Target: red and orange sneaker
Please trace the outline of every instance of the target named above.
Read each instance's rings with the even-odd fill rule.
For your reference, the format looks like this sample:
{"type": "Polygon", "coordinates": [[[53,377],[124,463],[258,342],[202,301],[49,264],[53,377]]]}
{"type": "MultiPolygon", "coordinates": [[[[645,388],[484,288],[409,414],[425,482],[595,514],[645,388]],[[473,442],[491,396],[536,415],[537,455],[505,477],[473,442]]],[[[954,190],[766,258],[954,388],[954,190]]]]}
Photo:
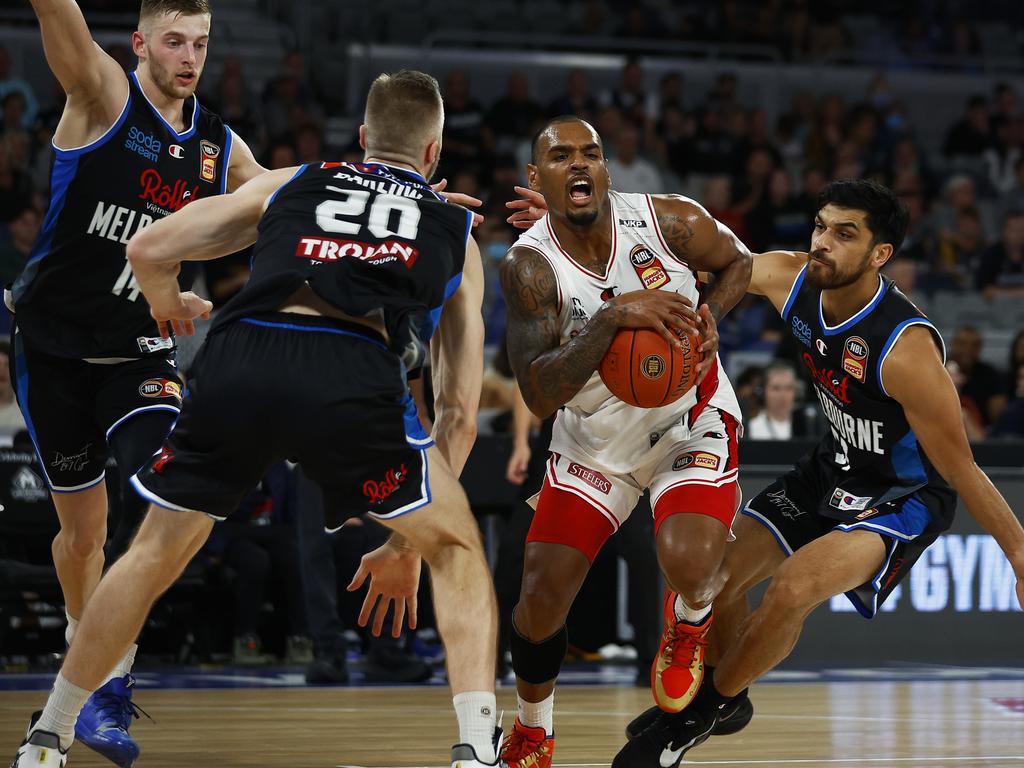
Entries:
{"type": "Polygon", "coordinates": [[[656,704],[666,712],[679,712],[689,704],[696,694],[703,680],[705,649],[708,643],[707,634],[714,614],[710,613],[699,626],[678,621],[674,609],[677,593],[667,589],[664,607],[665,626],[659,650],[651,669],[651,681],[652,691],[656,704]]]}
{"type": "Polygon", "coordinates": [[[511,768],[550,768],[554,751],[555,744],[553,736],[548,737],[543,727],[528,727],[523,725],[517,717],[512,731],[505,739],[502,745],[500,753],[501,761],[511,768]]]}

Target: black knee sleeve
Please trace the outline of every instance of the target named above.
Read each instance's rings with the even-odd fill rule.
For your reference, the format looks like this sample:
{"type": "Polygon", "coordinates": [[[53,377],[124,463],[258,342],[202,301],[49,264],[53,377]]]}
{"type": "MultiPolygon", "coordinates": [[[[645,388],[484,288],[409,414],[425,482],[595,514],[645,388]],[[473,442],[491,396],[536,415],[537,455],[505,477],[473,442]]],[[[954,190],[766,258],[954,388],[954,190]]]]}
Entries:
{"type": "Polygon", "coordinates": [[[530,684],[537,685],[547,682],[557,677],[566,654],[568,646],[568,633],[565,625],[548,638],[539,642],[533,642],[522,636],[513,621],[510,643],[513,670],[518,677],[530,684]]]}

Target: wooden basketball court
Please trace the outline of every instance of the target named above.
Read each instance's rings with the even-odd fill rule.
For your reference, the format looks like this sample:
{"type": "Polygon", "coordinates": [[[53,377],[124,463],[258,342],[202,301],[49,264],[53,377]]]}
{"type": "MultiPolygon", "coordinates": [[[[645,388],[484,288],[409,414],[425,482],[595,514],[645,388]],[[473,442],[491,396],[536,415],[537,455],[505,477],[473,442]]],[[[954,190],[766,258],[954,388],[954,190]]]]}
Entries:
{"type": "MultiPolygon", "coordinates": [[[[913,682],[765,683],[754,689],[755,718],[741,734],[714,738],[693,752],[685,763],[721,766],[879,766],[973,766],[995,768],[1024,766],[1024,681],[962,680],[913,682]]],[[[319,688],[187,690],[140,690],[135,698],[157,721],[138,720],[132,729],[144,750],[138,768],[163,768],[192,766],[294,768],[447,766],[448,748],[457,738],[448,690],[440,687],[411,688],[319,688]]],[[[556,696],[557,767],[584,768],[607,766],[624,740],[624,724],[650,704],[650,692],[630,687],[578,686],[560,688],[556,696]]],[[[46,693],[36,692],[0,692],[0,764],[12,757],[31,711],[44,703],[46,693]]],[[[111,764],[77,744],[69,758],[69,768],[108,768],[111,764]]],[[[508,728],[515,715],[514,690],[505,687],[498,692],[508,728]]]]}

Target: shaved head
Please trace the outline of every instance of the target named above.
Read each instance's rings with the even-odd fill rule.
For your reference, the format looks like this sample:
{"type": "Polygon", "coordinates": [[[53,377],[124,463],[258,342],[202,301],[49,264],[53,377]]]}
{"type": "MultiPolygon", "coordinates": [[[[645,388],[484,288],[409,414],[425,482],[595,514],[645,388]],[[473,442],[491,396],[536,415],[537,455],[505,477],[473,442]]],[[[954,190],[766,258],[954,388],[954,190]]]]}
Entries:
{"type": "Polygon", "coordinates": [[[600,145],[601,141],[597,132],[591,124],[574,115],[562,115],[549,119],[534,135],[531,145],[531,155],[533,164],[537,164],[538,160],[538,150],[542,149],[542,145],[548,144],[554,137],[554,128],[559,125],[569,123],[578,123],[586,127],[593,133],[596,138],[596,142],[600,145]]]}

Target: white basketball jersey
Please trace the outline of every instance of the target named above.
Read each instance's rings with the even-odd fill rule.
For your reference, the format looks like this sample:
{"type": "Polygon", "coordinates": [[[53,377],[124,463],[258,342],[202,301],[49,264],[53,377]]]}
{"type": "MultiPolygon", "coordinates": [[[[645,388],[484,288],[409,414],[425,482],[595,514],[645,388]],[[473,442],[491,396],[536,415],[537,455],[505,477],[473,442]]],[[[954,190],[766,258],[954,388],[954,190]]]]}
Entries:
{"type": "MultiPolygon", "coordinates": [[[[581,266],[561,246],[547,215],[519,238],[514,246],[531,248],[543,254],[554,271],[558,285],[561,344],[567,343],[580,332],[605,301],[615,296],[642,289],[675,291],[698,306],[698,292],[695,272],[675,257],[661,236],[650,195],[616,193],[609,193],[613,226],[611,256],[604,275],[596,274],[581,266]]],[[[732,388],[718,361],[702,383],[676,402],[657,408],[640,408],[629,405],[612,395],[596,371],[582,388],[559,412],[553,430],[551,451],[572,457],[594,468],[622,475],[653,459],[652,452],[669,452],[674,443],[690,438],[690,426],[706,406],[716,407],[741,420],[741,412],[732,388]]]]}

